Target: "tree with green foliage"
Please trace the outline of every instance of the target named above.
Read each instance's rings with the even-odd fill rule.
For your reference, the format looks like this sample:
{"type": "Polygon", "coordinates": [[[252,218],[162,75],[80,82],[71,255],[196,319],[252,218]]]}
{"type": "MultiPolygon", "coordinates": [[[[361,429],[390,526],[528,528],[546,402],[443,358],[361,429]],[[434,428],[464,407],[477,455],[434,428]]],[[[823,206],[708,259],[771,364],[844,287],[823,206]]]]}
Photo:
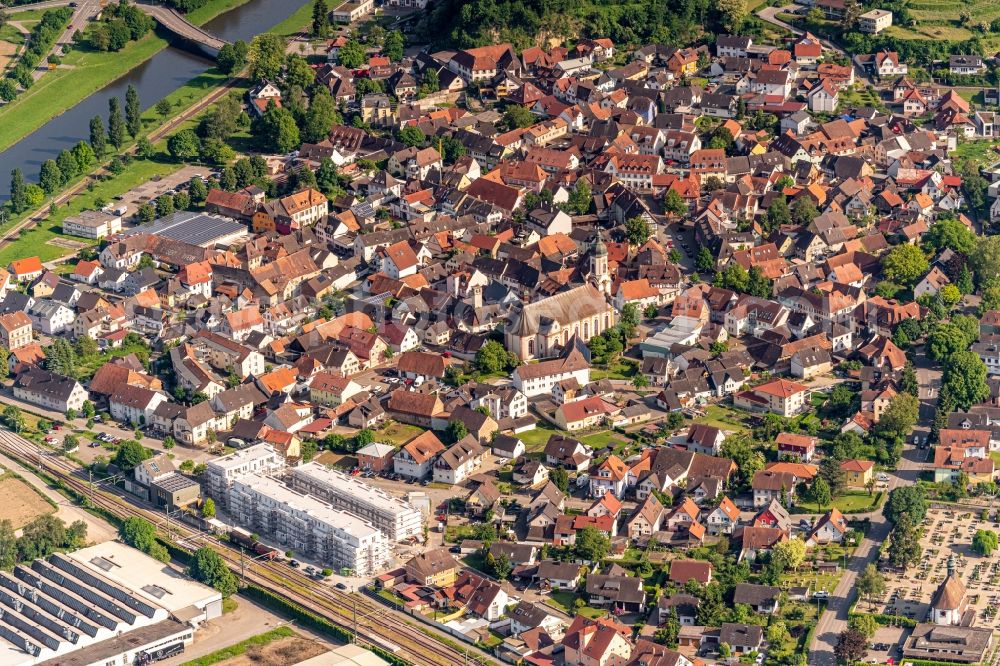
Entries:
{"type": "Polygon", "coordinates": [[[162,98],[155,104],[154,108],[156,112],[161,118],[162,120],[166,120],[172,110],[173,106],[171,102],[168,98],[162,98]]]}
{"type": "Polygon", "coordinates": [[[938,252],[947,248],[967,256],[971,255],[975,252],[979,239],[974,232],[953,216],[942,216],[934,221],[923,240],[929,247],[938,252]]]}
{"type": "Polygon", "coordinates": [[[90,120],[89,135],[89,141],[94,153],[98,157],[102,157],[106,151],[107,143],[107,137],[105,131],[103,122],[100,116],[95,116],[90,120]]]}
{"type": "Polygon", "coordinates": [[[506,553],[501,553],[495,557],[488,549],[484,558],[487,572],[491,574],[496,580],[506,581],[513,569],[513,565],[506,553]]]}
{"type": "Polygon", "coordinates": [[[287,57],[284,78],[284,85],[290,89],[299,89],[304,90],[313,84],[315,80],[315,72],[311,67],[306,59],[296,54],[292,54],[287,57]]]}
{"type": "Polygon", "coordinates": [[[426,138],[423,132],[416,125],[407,125],[398,131],[398,138],[400,142],[408,146],[413,147],[421,146],[425,142],[426,138]]]}
{"type": "Polygon", "coordinates": [[[989,530],[977,530],[973,538],[972,545],[972,550],[979,555],[985,557],[990,557],[994,551],[998,548],[998,536],[996,532],[989,530]]]}
{"type": "Polygon", "coordinates": [[[791,213],[793,222],[798,225],[803,226],[807,226],[814,218],[818,216],[819,212],[811,197],[807,195],[800,195],[794,202],[791,207],[791,213]]]}
{"type": "Polygon", "coordinates": [[[40,185],[47,195],[52,195],[59,191],[63,183],[63,176],[55,160],[49,159],[44,161],[41,167],[39,179],[40,185]]]}
{"type": "Polygon", "coordinates": [[[449,422],[444,434],[446,442],[454,444],[470,434],[464,422],[455,420],[449,422]]]}
{"type": "Polygon", "coordinates": [[[23,173],[20,168],[16,168],[11,171],[10,194],[10,203],[11,207],[15,213],[23,212],[28,206],[26,189],[27,185],[24,179],[23,173]]]}
{"type": "Polygon", "coordinates": [[[568,212],[580,215],[587,214],[590,210],[592,203],[592,191],[589,183],[586,179],[580,178],[576,182],[567,202],[563,207],[568,212]]]}
{"type": "Polygon", "coordinates": [[[695,267],[699,272],[709,272],[715,269],[715,259],[709,249],[703,245],[700,248],[696,256],[695,267]]]}
{"type": "Polygon", "coordinates": [[[967,262],[963,262],[960,267],[958,274],[954,283],[962,295],[968,295],[974,292],[973,276],[968,266],[967,262]]]}
{"type": "Polygon", "coordinates": [[[926,352],[928,357],[937,361],[943,361],[955,353],[967,349],[972,342],[967,338],[965,333],[952,323],[938,323],[930,332],[927,337],[926,352]]]}
{"type": "Polygon", "coordinates": [[[723,17],[723,24],[727,31],[732,34],[738,34],[749,14],[748,8],[746,0],[717,0],[716,7],[723,17]]]}
{"type": "Polygon", "coordinates": [[[279,35],[272,33],[260,33],[253,38],[248,49],[249,72],[251,79],[257,82],[268,80],[272,81],[276,80],[285,63],[285,40],[279,35]]]}
{"type": "Polygon", "coordinates": [[[874,563],[869,563],[857,578],[855,583],[855,587],[860,598],[867,600],[870,606],[873,607],[875,602],[883,596],[886,589],[886,585],[884,577],[878,570],[874,563]]]}
{"type": "Polygon", "coordinates": [[[920,531],[917,523],[908,515],[902,515],[898,520],[889,535],[889,561],[894,566],[904,568],[915,565],[920,561],[922,550],[920,542],[920,531]]]}
{"type": "Polygon", "coordinates": [[[953,354],[943,362],[942,395],[946,392],[955,405],[965,410],[987,399],[991,394],[986,379],[988,370],[978,354],[970,351],[960,351],[953,354]]]}
{"type": "Polygon", "coordinates": [[[6,405],[3,410],[2,417],[4,424],[11,430],[16,433],[21,433],[26,427],[26,420],[20,408],[14,405],[6,405]]]}
{"type": "Polygon", "coordinates": [[[507,371],[517,366],[518,360],[516,356],[510,352],[499,342],[495,340],[487,340],[476,354],[474,362],[477,369],[481,372],[489,374],[507,371]]]}
{"type": "Polygon", "coordinates": [[[883,257],[882,264],[883,270],[887,278],[898,283],[908,285],[912,284],[927,272],[929,268],[929,263],[925,254],[915,245],[904,244],[895,246],[883,257]]]}
{"type": "Polygon", "coordinates": [[[343,46],[339,50],[337,56],[340,64],[349,69],[356,69],[362,66],[366,62],[367,58],[366,50],[362,44],[352,38],[343,46]]]}
{"type": "Polygon", "coordinates": [[[212,587],[221,593],[225,597],[229,597],[238,590],[238,581],[218,552],[209,547],[202,547],[194,553],[188,573],[192,578],[212,587]]]}
{"type": "Polygon", "coordinates": [[[185,129],[176,133],[169,138],[167,142],[167,149],[172,158],[179,162],[186,162],[196,160],[200,153],[201,145],[201,141],[193,129],[185,129]]]}
{"type": "Polygon", "coordinates": [[[752,266],[748,272],[747,293],[760,298],[768,298],[772,297],[773,285],[772,281],[765,277],[761,269],[756,266],[752,266]]]}
{"type": "Polygon", "coordinates": [[[921,486],[903,486],[894,489],[890,492],[883,510],[884,515],[888,521],[894,524],[899,522],[903,516],[908,516],[917,524],[921,523],[926,516],[928,505],[925,489],[921,486]]]}
{"type": "Polygon", "coordinates": [[[554,484],[563,492],[567,492],[569,485],[569,478],[567,470],[560,466],[552,469],[549,475],[549,479],[554,484]]]}
{"type": "Polygon", "coordinates": [[[745,433],[736,433],[729,436],[724,440],[721,450],[723,456],[732,460],[737,466],[737,475],[741,485],[748,486],[756,473],[765,467],[765,458],[749,435],[745,433]]]}
{"type": "Polygon", "coordinates": [[[329,36],[330,28],[329,8],[326,0],[314,0],[312,13],[311,36],[320,39],[324,39],[329,36]]]}
{"type": "Polygon", "coordinates": [[[516,104],[508,105],[503,114],[500,122],[505,129],[510,130],[529,127],[537,122],[537,117],[526,108],[516,104]]]}
{"type": "Polygon", "coordinates": [[[805,542],[800,539],[791,539],[775,544],[772,550],[772,559],[777,561],[780,567],[784,571],[795,571],[802,565],[805,560],[806,552],[805,542]]]}
{"type": "Polygon", "coordinates": [[[339,113],[332,97],[324,87],[317,86],[310,101],[309,107],[306,112],[302,127],[302,137],[304,141],[314,143],[327,138],[333,125],[341,120],[339,113]]]}
{"type": "Polygon", "coordinates": [[[246,65],[248,60],[249,48],[246,42],[242,40],[238,40],[232,44],[226,43],[220,50],[217,59],[217,66],[224,74],[233,74],[243,69],[246,65]]]}
{"type": "Polygon", "coordinates": [[[772,233],[778,230],[782,226],[792,224],[792,216],[784,196],[776,196],[767,208],[767,212],[765,217],[767,230],[772,233]]]}
{"type": "Polygon", "coordinates": [[[628,219],[625,223],[625,233],[626,239],[630,245],[636,246],[640,246],[646,243],[650,238],[652,231],[650,226],[647,220],[639,215],[628,219]]]}
{"type": "Polygon", "coordinates": [[[739,293],[747,293],[749,288],[750,280],[749,274],[744,267],[735,261],[730,261],[722,274],[723,280],[721,286],[739,293]]]}
{"type": "Polygon", "coordinates": [[[129,133],[133,138],[137,138],[141,131],[141,108],[139,96],[137,90],[134,85],[129,84],[127,88],[125,99],[125,117],[126,127],[129,133]]]}
{"type": "Polygon", "coordinates": [[[817,477],[814,481],[809,493],[811,501],[815,503],[817,507],[817,512],[822,512],[829,504],[832,499],[831,490],[825,479],[821,477],[817,477]]]}
{"type": "Polygon", "coordinates": [[[393,30],[387,34],[383,43],[382,53],[393,62],[398,62],[402,60],[404,56],[405,46],[405,38],[402,32],[398,30],[393,30]]]}
{"type": "Polygon", "coordinates": [[[598,562],[604,559],[607,555],[610,549],[610,540],[606,534],[594,527],[588,526],[577,532],[575,547],[575,552],[576,556],[586,561],[593,562],[598,562]]]}
{"type": "Polygon", "coordinates": [[[254,121],[253,131],[255,142],[263,151],[282,154],[290,152],[299,146],[301,142],[298,127],[294,117],[286,108],[277,107],[273,102],[268,104],[267,108],[263,114],[254,121]]]}
{"type": "Polygon", "coordinates": [[[169,561],[169,555],[163,545],[159,543],[156,537],[156,527],[148,521],[137,517],[128,517],[122,524],[119,531],[121,538],[126,544],[147,554],[162,562],[169,561]]]}
{"type": "Polygon", "coordinates": [[[664,212],[676,218],[681,218],[689,212],[688,205],[676,190],[670,188],[664,198],[663,204],[664,212]]]}
{"type": "Polygon", "coordinates": [[[126,125],[121,106],[120,100],[116,97],[110,97],[109,102],[108,135],[108,142],[114,147],[116,151],[120,151],[124,144],[126,132],[126,125]]]}
{"type": "Polygon", "coordinates": [[[123,471],[130,472],[136,467],[144,461],[152,457],[152,451],[143,446],[139,441],[129,439],[122,442],[115,454],[113,461],[123,471]]]}

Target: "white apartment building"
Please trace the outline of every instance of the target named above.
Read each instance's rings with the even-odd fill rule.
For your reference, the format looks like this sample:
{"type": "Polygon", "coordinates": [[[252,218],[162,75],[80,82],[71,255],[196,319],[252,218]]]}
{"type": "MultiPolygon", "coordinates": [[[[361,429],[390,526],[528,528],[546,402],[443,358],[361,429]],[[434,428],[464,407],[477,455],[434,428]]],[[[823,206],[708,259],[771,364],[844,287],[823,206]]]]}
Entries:
{"type": "Polygon", "coordinates": [[[366,483],[359,479],[325,467],[319,463],[311,462],[292,469],[288,477],[291,487],[297,491],[310,494],[328,503],[336,509],[346,511],[367,521],[383,532],[390,541],[397,542],[413,537],[421,537],[423,528],[422,514],[408,503],[366,483]]]}
{"type": "Polygon", "coordinates": [[[273,539],[293,551],[316,559],[328,566],[339,570],[348,569],[358,576],[372,576],[385,567],[389,556],[389,542],[385,534],[366,521],[342,510],[337,509],[315,497],[295,491],[275,479],[257,474],[247,474],[234,480],[229,490],[229,513],[240,525],[273,539]]]}
{"type": "Polygon", "coordinates": [[[204,486],[206,493],[226,507],[229,497],[229,490],[236,479],[245,475],[252,474],[266,475],[281,471],[285,466],[284,458],[272,448],[271,444],[258,444],[234,452],[223,457],[208,461],[204,475],[204,486]]]}

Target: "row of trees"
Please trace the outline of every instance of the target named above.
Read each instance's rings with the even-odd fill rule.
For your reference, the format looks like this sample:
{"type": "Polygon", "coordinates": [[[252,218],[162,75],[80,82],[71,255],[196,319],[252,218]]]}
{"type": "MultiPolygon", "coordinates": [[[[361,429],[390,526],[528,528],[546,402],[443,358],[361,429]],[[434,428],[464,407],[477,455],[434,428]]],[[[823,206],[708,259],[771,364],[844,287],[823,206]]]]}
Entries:
{"type": "Polygon", "coordinates": [[[49,52],[68,23],[73,13],[71,8],[47,9],[37,24],[32,28],[24,51],[17,63],[0,82],[0,99],[6,102],[13,101],[19,93],[19,87],[24,90],[30,89],[34,83],[34,71],[49,52]]]}
{"type": "Polygon", "coordinates": [[[141,131],[141,108],[138,91],[130,84],[126,92],[124,110],[118,98],[110,98],[107,130],[101,116],[95,116],[90,122],[89,142],[80,141],[71,149],[63,149],[56,159],[48,159],[42,163],[38,185],[27,183],[21,169],[11,170],[10,190],[11,194],[9,205],[13,212],[18,213],[40,205],[46,196],[52,196],[79,176],[90,172],[105,155],[110,145],[118,152],[124,145],[127,135],[137,139],[141,131]]]}
{"type": "Polygon", "coordinates": [[[87,544],[87,525],[82,521],[76,521],[67,526],[60,518],[50,515],[45,515],[37,518],[22,528],[20,537],[16,536],[14,526],[9,519],[0,520],[0,569],[9,570],[19,563],[47,557],[54,552],[77,549],[87,544]]]}

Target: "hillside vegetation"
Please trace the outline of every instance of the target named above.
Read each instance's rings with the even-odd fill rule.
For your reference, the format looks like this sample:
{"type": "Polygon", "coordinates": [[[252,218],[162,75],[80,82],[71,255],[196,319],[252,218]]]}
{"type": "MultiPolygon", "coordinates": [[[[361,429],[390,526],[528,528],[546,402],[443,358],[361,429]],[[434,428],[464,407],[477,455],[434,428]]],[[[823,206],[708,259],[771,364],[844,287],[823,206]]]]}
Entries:
{"type": "Polygon", "coordinates": [[[464,48],[506,42],[522,48],[552,40],[560,41],[582,37],[610,37],[618,45],[636,45],[653,41],[665,44],[682,44],[694,41],[705,32],[718,32],[726,21],[722,7],[735,4],[745,17],[747,4],[742,0],[663,0],[659,1],[639,0],[629,2],[604,0],[438,0],[420,26],[423,37],[441,47],[464,48]]]}

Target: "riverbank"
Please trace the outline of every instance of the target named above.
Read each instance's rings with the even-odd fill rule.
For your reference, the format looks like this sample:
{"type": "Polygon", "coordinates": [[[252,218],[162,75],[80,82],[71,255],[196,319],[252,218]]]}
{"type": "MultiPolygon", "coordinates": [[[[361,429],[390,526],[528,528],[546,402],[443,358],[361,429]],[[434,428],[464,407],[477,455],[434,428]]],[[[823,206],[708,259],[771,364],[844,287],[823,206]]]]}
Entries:
{"type": "MultiPolygon", "coordinates": [[[[137,41],[131,42],[119,52],[102,52],[74,49],[64,58],[60,67],[45,74],[32,88],[21,95],[13,102],[0,109],[0,152],[4,151],[45,124],[148,60],[169,45],[169,41],[153,32],[137,41]]],[[[250,0],[209,0],[204,6],[188,14],[188,20],[197,25],[201,25],[226,12],[247,3],[250,0]]]]}

